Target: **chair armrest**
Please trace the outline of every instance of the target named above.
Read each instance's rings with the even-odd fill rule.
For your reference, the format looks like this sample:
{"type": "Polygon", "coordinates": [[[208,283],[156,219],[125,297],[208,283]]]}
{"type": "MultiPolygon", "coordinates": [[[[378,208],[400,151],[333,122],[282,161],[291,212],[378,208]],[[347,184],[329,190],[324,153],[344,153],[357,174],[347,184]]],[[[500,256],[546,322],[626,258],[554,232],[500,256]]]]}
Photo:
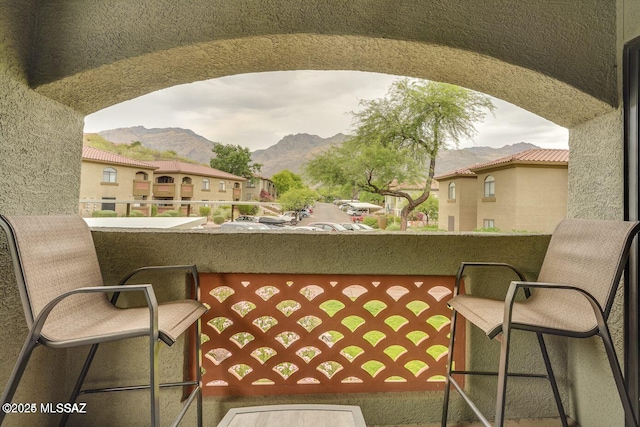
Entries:
{"type": "MultiPolygon", "coordinates": [[[[194,289],[193,289],[196,300],[200,300],[199,279],[198,273],[196,265],[169,265],[165,266],[147,266],[136,269],[131,272],[120,280],[118,286],[126,285],[126,282],[138,273],[146,271],[169,270],[190,270],[193,280],[194,289]]],[[[119,297],[119,292],[115,291],[111,299],[111,303],[115,305],[119,297]]]]}
{"type": "MultiPolygon", "coordinates": [[[[462,262],[457,272],[453,296],[458,295],[461,281],[464,271],[467,266],[478,267],[498,267],[507,268],[511,270],[516,273],[522,283],[526,281],[524,274],[512,265],[506,263],[488,262],[462,262]]],[[[525,289],[525,293],[526,297],[530,297],[530,292],[525,289]]]]}
{"type": "Polygon", "coordinates": [[[583,296],[591,305],[599,327],[602,328],[607,328],[604,318],[604,311],[594,296],[587,291],[573,286],[562,284],[539,282],[513,281],[510,284],[505,300],[505,307],[503,323],[503,330],[506,325],[511,323],[512,310],[517,292],[521,288],[527,290],[531,288],[548,289],[555,289],[564,290],[577,293],[583,296]]]}
{"type": "Polygon", "coordinates": [[[46,320],[54,308],[65,299],[75,294],[92,293],[127,292],[144,292],[150,312],[150,327],[153,330],[157,340],[158,330],[158,305],[152,285],[148,284],[136,284],[138,285],[99,286],[78,288],[60,295],[49,302],[39,313],[30,329],[30,335],[39,335],[43,327],[46,320]]]}

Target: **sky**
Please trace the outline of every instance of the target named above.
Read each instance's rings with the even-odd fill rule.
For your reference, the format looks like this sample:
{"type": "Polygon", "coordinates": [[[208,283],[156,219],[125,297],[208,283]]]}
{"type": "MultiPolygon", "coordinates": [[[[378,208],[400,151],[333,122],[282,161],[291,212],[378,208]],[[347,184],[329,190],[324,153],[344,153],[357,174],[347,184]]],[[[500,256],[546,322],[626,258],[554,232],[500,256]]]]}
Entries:
{"type": "MultiPolygon", "coordinates": [[[[251,151],[267,148],[289,134],[306,133],[328,138],[338,133],[348,133],[352,128],[351,112],[360,110],[359,101],[384,97],[392,82],[401,77],[382,74],[351,71],[282,71],[237,75],[176,86],[142,96],[101,110],[85,118],[85,133],[96,133],[104,130],[136,126],[151,128],[178,127],[188,129],[212,141],[248,147],[251,151]]],[[[568,148],[568,130],[505,101],[491,98],[496,107],[493,114],[487,114],[484,121],[476,124],[477,133],[473,139],[462,141],[459,148],[478,146],[500,147],[520,142],[528,142],[544,148],[568,148]]]]}

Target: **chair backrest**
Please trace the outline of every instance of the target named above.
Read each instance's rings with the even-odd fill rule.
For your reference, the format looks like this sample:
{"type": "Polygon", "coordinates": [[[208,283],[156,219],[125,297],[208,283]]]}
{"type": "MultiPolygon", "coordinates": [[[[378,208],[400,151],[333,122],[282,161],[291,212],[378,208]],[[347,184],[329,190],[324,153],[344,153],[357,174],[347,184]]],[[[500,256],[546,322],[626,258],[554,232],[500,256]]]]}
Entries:
{"type": "Polygon", "coordinates": [[[640,229],[640,223],[635,222],[577,219],[564,219],[558,225],[554,231],[537,281],[570,285],[585,290],[594,296],[604,311],[605,317],[609,315],[614,296],[618,286],[627,261],[630,247],[634,237],[640,229]]]}
{"type": "MultiPolygon", "coordinates": [[[[76,214],[66,216],[0,216],[0,224],[7,234],[17,280],[28,326],[31,327],[33,321],[45,305],[59,295],[80,287],[91,286],[102,286],[103,282],[91,233],[85,221],[76,214]]],[[[98,299],[105,300],[104,294],[86,294],[75,296],[70,301],[53,311],[46,322],[51,323],[63,320],[66,310],[73,310],[73,306],[95,303],[98,299]]]]}

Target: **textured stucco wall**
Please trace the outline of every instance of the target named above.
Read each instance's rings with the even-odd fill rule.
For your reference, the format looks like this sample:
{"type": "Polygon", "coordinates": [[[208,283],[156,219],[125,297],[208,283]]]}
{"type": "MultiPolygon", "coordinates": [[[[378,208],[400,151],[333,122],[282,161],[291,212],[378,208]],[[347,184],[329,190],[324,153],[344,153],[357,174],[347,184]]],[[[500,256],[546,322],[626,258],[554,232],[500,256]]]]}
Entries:
{"type": "MultiPolygon", "coordinates": [[[[81,115],[60,104],[34,92],[27,87],[27,72],[25,68],[30,44],[29,29],[34,26],[35,18],[30,9],[36,2],[26,1],[14,4],[4,1],[0,1],[0,98],[0,213],[72,213],[77,211],[77,203],[80,166],[79,162],[83,123],[81,115]]],[[[0,343],[0,384],[4,388],[27,332],[21,304],[7,252],[5,236],[0,233],[0,343]]],[[[14,402],[49,402],[58,394],[65,377],[65,371],[53,368],[65,364],[65,351],[54,352],[44,348],[37,348],[15,396],[14,402]]],[[[30,425],[47,425],[48,416],[32,415],[29,419],[30,425]]],[[[7,425],[13,423],[15,419],[11,415],[7,419],[7,425]]]]}
{"type": "MultiPolygon", "coordinates": [[[[275,273],[423,274],[454,275],[461,260],[505,260],[520,267],[531,277],[535,277],[548,243],[548,236],[434,235],[397,234],[389,235],[333,235],[276,233],[209,233],[204,231],[164,232],[99,230],[93,232],[106,283],[116,282],[125,271],[147,264],[196,263],[201,271],[275,273]],[[154,251],[140,251],[152,246],[154,251]]],[[[442,392],[400,393],[209,398],[205,399],[205,420],[213,426],[230,407],[282,403],[338,403],[360,405],[369,424],[385,426],[390,425],[435,422],[440,418],[442,392]]],[[[95,368],[90,376],[93,383],[101,384],[104,380],[124,374],[131,380],[146,380],[140,373],[145,372],[146,342],[140,339],[121,344],[108,344],[99,351],[95,368]],[[115,364],[120,367],[114,372],[106,368],[115,364]]],[[[128,425],[145,425],[147,396],[142,392],[119,396],[86,397],[92,411],[89,419],[99,419],[105,425],[121,425],[125,416],[128,425]],[[125,415],[110,410],[117,404],[125,415]]],[[[545,381],[512,382],[513,409],[509,414],[522,417],[554,416],[556,412],[545,381]],[[532,405],[530,401],[530,392],[543,396],[532,405]]],[[[488,340],[482,333],[473,333],[468,357],[473,365],[497,364],[497,342],[488,340]]],[[[481,294],[500,295],[512,277],[503,273],[484,275],[473,273],[467,283],[481,294]]],[[[513,347],[520,350],[513,360],[513,368],[532,368],[543,370],[539,353],[530,335],[526,341],[516,339],[513,347]]],[[[161,349],[163,380],[180,379],[183,344],[182,340],[170,348],[161,349]]],[[[139,278],[141,282],[155,284],[161,299],[181,297],[184,279],[177,276],[170,279],[168,287],[162,284],[168,278],[149,275],[139,278]]],[[[179,392],[163,391],[163,416],[168,418],[178,411],[179,392]]],[[[564,342],[554,344],[555,361],[563,387],[565,382],[564,342]]],[[[492,394],[476,388],[470,392],[479,399],[484,410],[492,412],[492,394]]],[[[469,419],[469,414],[460,401],[454,400],[450,419],[469,419]]],[[[70,359],[69,371],[78,369],[81,354],[75,351],[70,359]]],[[[83,425],[83,418],[76,418],[75,425],[83,425]]]]}
{"type": "Polygon", "coordinates": [[[492,2],[432,0],[428,2],[417,1],[359,0],[346,2],[281,0],[232,2],[201,0],[183,1],[178,5],[169,0],[147,0],[135,2],[104,0],[91,2],[42,2],[33,63],[32,83],[39,91],[87,113],[168,86],[238,73],[300,69],[343,69],[381,72],[426,78],[458,84],[502,98],[567,127],[601,114],[617,103],[615,64],[615,12],[610,3],[597,0],[557,2],[515,2],[504,0],[492,2]]]}

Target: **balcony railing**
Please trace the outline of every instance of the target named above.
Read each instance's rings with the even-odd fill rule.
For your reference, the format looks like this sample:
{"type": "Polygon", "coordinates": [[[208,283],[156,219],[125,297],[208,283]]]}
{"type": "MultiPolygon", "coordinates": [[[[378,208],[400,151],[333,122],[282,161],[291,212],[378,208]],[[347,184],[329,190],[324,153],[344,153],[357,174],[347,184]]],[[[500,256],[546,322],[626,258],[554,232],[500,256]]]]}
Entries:
{"type": "Polygon", "coordinates": [[[176,183],[158,183],[153,185],[153,190],[154,196],[159,197],[175,197],[175,189],[176,183]]]}
{"type": "Polygon", "coordinates": [[[184,198],[185,197],[193,197],[194,191],[194,185],[192,184],[181,184],[181,192],[180,196],[184,198]]]}
{"type": "Polygon", "coordinates": [[[133,186],[132,195],[135,196],[150,196],[151,194],[151,182],[147,180],[134,180],[133,182],[133,186]]]}

